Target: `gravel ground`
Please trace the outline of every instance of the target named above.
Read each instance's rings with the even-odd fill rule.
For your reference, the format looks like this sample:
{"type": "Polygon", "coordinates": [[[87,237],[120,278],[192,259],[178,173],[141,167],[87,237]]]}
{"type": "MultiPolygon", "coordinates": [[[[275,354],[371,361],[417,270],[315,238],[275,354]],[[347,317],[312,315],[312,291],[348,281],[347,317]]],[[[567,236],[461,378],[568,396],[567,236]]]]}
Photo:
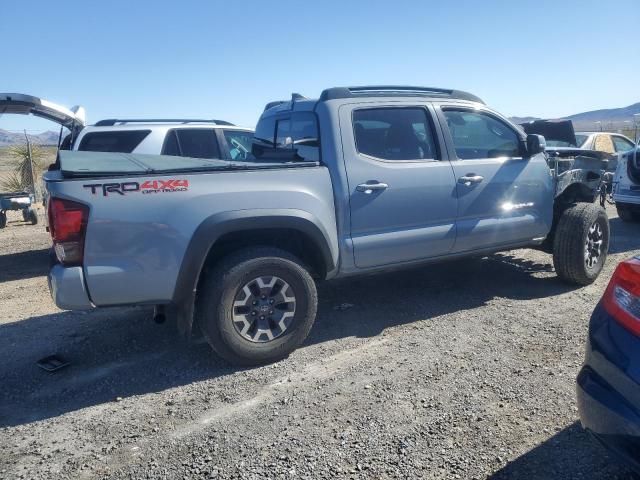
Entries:
{"type": "Polygon", "coordinates": [[[523,249],[480,259],[321,285],[318,320],[306,344],[287,359],[269,367],[237,369],[217,358],[202,341],[189,344],[175,336],[174,324],[154,325],[149,309],[110,309],[86,313],[58,311],[48,296],[45,274],[49,239],[42,226],[31,227],[14,221],[0,235],[0,478],[358,478],[629,479],[633,477],[580,429],[573,385],[582,360],[588,319],[617,262],[640,251],[640,225],[622,224],[611,209],[612,251],[606,270],[594,285],[575,289],[556,280],[548,255],[523,249]],[[51,375],[39,369],[34,362],[53,353],[70,360],[70,366],[51,375]]]}

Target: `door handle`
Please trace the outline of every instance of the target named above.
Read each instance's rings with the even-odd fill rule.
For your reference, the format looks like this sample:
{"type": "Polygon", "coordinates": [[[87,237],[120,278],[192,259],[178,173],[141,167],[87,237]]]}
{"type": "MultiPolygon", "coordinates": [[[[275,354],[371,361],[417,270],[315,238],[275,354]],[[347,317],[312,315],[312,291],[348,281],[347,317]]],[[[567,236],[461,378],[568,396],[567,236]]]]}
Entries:
{"type": "Polygon", "coordinates": [[[388,188],[388,184],[384,183],[376,182],[370,183],[365,183],[357,185],[356,189],[358,192],[362,192],[366,194],[371,194],[375,191],[382,191],[388,188]]]}
{"type": "Polygon", "coordinates": [[[480,183],[484,180],[484,176],[472,174],[468,174],[463,176],[458,179],[458,182],[463,184],[467,186],[471,186],[469,185],[474,184],[480,183]]]}

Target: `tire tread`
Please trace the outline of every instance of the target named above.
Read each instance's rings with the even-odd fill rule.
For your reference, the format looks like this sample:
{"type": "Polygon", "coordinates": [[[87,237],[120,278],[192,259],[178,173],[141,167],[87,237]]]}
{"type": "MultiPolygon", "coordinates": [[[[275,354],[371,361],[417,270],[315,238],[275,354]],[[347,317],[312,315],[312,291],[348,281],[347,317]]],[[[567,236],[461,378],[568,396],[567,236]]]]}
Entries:
{"type": "MultiPolygon", "coordinates": [[[[600,207],[590,203],[579,203],[573,205],[565,210],[559,220],[554,238],[553,261],[557,275],[563,280],[570,283],[580,285],[589,285],[598,277],[599,271],[593,276],[587,272],[584,262],[584,236],[576,233],[588,230],[593,223],[604,210],[600,207]]],[[[606,243],[603,253],[604,257],[601,263],[601,267],[606,260],[609,238],[609,229],[607,220],[605,236],[606,243]]]]}

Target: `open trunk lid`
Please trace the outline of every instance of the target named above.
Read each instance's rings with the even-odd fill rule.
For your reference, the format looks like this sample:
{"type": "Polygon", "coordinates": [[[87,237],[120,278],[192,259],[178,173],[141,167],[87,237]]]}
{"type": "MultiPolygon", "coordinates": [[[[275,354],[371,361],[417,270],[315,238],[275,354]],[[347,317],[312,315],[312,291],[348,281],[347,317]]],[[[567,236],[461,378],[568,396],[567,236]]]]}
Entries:
{"type": "Polygon", "coordinates": [[[50,120],[75,132],[81,130],[85,125],[86,119],[84,107],[79,106],[75,106],[69,109],[43,99],[30,95],[15,93],[0,93],[0,114],[15,114],[32,115],[50,120]]]}
{"type": "Polygon", "coordinates": [[[577,143],[574,128],[572,122],[569,120],[536,120],[527,123],[521,124],[521,126],[527,134],[536,134],[544,136],[546,141],[556,141],[561,142],[570,146],[577,147],[577,143]]]}

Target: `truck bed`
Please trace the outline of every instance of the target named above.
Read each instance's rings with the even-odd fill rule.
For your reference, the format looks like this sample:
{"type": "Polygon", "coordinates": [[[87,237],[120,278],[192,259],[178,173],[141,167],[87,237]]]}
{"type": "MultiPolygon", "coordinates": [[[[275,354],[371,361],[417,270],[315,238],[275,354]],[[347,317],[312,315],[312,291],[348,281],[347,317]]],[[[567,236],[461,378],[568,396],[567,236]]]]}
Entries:
{"type": "MultiPolygon", "coordinates": [[[[336,223],[331,180],[327,168],[311,162],[247,163],[193,159],[178,157],[87,152],[60,152],[60,169],[45,173],[47,195],[67,199],[88,205],[90,209],[84,248],[83,266],[66,268],[66,275],[74,273],[85,286],[91,304],[98,306],[122,304],[162,304],[170,302],[174,297],[178,275],[185,262],[187,251],[198,229],[205,225],[221,226],[232,216],[293,216],[318,219],[331,247],[331,254],[336,260],[338,255],[336,223]]],[[[272,221],[267,227],[278,226],[272,221]]],[[[221,229],[215,235],[225,235],[221,229]]]]}

